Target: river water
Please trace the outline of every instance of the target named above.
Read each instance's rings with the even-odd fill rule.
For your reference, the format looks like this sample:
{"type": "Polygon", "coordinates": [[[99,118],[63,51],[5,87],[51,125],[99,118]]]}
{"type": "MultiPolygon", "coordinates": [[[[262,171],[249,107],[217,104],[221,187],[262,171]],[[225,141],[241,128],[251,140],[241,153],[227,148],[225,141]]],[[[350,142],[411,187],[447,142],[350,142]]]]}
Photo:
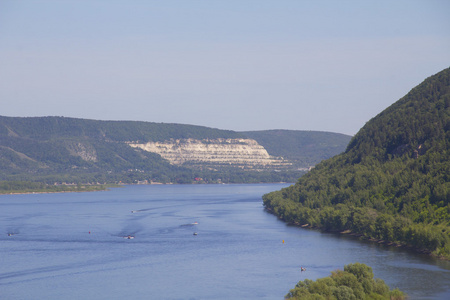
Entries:
{"type": "Polygon", "coordinates": [[[328,234],[286,225],[263,209],[261,195],[282,188],[287,184],[258,184],[254,185],[162,185],[128,186],[103,192],[14,195],[0,195],[0,275],[0,299],[282,299],[298,281],[329,276],[332,271],[343,268],[347,264],[356,262],[365,263],[373,268],[375,277],[384,279],[391,288],[397,287],[409,294],[410,299],[450,299],[450,263],[400,249],[359,241],[351,237],[328,234]],[[301,266],[307,268],[305,272],[300,271],[301,266]]]}

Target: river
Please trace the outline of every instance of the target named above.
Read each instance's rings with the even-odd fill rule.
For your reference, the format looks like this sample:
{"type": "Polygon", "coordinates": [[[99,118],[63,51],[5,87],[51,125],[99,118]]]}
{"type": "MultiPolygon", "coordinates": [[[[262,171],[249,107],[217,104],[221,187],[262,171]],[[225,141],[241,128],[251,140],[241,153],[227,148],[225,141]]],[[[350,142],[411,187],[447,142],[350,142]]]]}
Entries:
{"type": "Polygon", "coordinates": [[[401,249],[360,241],[352,237],[329,234],[287,225],[263,209],[261,196],[268,192],[280,189],[288,184],[251,184],[245,185],[155,185],[127,186],[103,192],[10,195],[0,196],[0,279],[0,299],[282,299],[298,281],[329,276],[332,271],[343,268],[346,264],[358,262],[372,266],[376,278],[381,278],[392,288],[398,288],[409,294],[410,299],[450,299],[450,263],[401,249]],[[306,268],[305,272],[300,271],[301,266],[306,268]]]}

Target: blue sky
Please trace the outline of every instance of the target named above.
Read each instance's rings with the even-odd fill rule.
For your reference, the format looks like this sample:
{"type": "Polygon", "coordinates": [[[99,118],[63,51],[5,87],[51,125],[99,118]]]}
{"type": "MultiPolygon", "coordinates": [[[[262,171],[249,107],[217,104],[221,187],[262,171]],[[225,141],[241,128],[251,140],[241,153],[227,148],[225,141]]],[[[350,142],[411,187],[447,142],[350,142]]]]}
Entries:
{"type": "Polygon", "coordinates": [[[353,135],[370,119],[403,96],[426,78],[450,66],[450,1],[442,0],[351,1],[251,0],[118,1],[112,0],[61,1],[1,0],[0,6],[0,116],[61,116],[105,120],[130,120],[198,125],[239,131],[252,130],[281,129],[329,131],[353,135]]]}

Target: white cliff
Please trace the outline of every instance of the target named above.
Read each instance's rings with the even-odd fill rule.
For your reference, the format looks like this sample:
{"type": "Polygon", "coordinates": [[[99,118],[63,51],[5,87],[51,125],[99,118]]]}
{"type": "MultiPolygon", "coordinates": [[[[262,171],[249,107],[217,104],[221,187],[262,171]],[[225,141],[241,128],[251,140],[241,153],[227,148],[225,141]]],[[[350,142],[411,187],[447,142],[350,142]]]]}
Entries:
{"type": "Polygon", "coordinates": [[[144,144],[132,143],[128,143],[132,147],[142,149],[149,152],[157,153],[174,165],[180,165],[187,164],[191,165],[200,164],[211,166],[213,165],[218,166],[231,165],[235,167],[248,168],[271,168],[289,164],[281,158],[270,156],[266,150],[253,139],[220,139],[205,139],[201,140],[193,139],[172,139],[168,141],[160,142],[149,142],[144,144]]]}

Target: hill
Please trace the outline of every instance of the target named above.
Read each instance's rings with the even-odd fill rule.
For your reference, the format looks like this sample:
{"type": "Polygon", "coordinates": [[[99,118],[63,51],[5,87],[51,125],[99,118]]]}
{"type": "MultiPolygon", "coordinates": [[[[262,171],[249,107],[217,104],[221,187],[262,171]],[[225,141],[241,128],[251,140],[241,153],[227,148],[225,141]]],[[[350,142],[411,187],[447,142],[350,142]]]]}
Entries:
{"type": "MultiPolygon", "coordinates": [[[[269,151],[259,144],[257,140],[266,138],[260,132],[254,140],[247,135],[251,134],[191,125],[127,121],[104,121],[59,117],[42,117],[24,118],[0,116],[0,180],[17,181],[35,181],[49,183],[107,183],[168,182],[181,183],[204,182],[293,182],[305,172],[297,168],[301,163],[297,162],[294,155],[286,154],[291,158],[287,159],[279,157],[277,150],[269,151]]],[[[331,153],[335,154],[344,150],[346,146],[334,149],[333,133],[323,137],[321,147],[328,144],[332,145],[331,153]]],[[[287,134],[284,144],[295,142],[297,132],[292,131],[292,138],[287,134]]],[[[283,140],[279,139],[278,143],[283,144],[283,140]]]]}
{"type": "Polygon", "coordinates": [[[265,131],[257,131],[241,132],[248,137],[254,139],[266,149],[271,155],[283,157],[294,163],[294,167],[299,168],[308,168],[315,165],[323,160],[331,157],[344,151],[352,136],[341,134],[328,132],[312,131],[276,130],[267,130],[265,131]]]}
{"type": "Polygon", "coordinates": [[[320,228],[331,231],[346,231],[369,238],[408,246],[440,256],[450,257],[450,166],[449,155],[450,131],[450,69],[446,69],[428,78],[402,98],[368,122],[351,140],[345,152],[320,163],[310,172],[299,179],[295,185],[282,190],[268,194],[263,197],[265,207],[287,222],[320,228]]]}

